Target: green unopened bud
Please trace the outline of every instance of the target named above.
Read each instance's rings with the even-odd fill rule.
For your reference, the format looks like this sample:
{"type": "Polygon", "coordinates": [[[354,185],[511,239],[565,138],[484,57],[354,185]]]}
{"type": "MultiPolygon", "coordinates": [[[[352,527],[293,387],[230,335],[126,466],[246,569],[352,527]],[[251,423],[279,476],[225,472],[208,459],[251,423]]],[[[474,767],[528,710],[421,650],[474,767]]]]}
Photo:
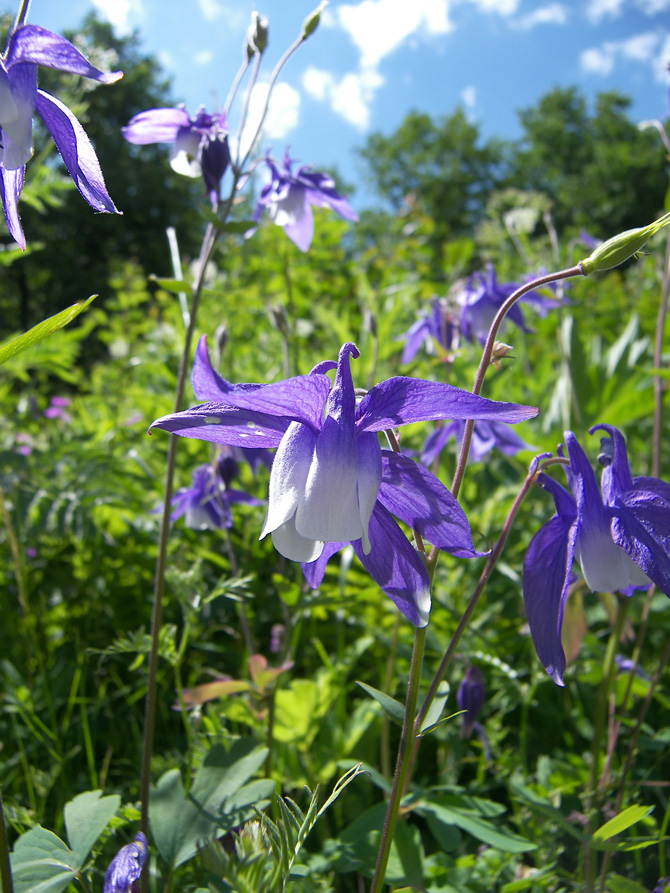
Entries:
{"type": "Polygon", "coordinates": [[[305,19],[302,29],[302,40],[306,40],[316,29],[320,22],[321,14],[328,4],[328,0],[322,0],[318,7],[305,19]]]}
{"type": "Polygon", "coordinates": [[[599,245],[589,258],[578,264],[585,276],[593,272],[605,271],[619,265],[639,253],[651,236],[670,223],[670,211],[648,226],[629,230],[619,234],[599,245]]]}
{"type": "Polygon", "coordinates": [[[247,32],[246,41],[246,51],[247,57],[250,61],[256,53],[262,54],[268,46],[268,29],[269,21],[267,16],[261,16],[255,10],[252,14],[252,22],[247,32]]]}

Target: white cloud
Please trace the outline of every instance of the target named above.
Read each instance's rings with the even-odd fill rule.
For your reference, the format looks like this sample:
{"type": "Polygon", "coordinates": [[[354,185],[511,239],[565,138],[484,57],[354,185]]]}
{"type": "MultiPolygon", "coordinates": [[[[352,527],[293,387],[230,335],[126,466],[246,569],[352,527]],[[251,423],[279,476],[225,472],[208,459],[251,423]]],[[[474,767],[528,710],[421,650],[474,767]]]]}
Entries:
{"type": "Polygon", "coordinates": [[[376,68],[383,59],[394,51],[410,36],[419,33],[430,37],[448,33],[453,27],[449,20],[447,0],[364,0],[356,5],[345,4],[335,8],[338,24],[346,31],[361,52],[361,68],[376,68]]]}
{"type": "Polygon", "coordinates": [[[461,92],[461,98],[465,106],[469,109],[473,109],[476,104],[477,94],[477,88],[471,85],[465,87],[461,92]]]}
{"type": "MultiPolygon", "coordinates": [[[[262,128],[263,136],[271,140],[284,140],[298,124],[301,98],[299,92],[287,83],[281,81],[276,83],[273,89],[267,114],[262,128]]],[[[255,134],[267,100],[268,90],[268,83],[257,83],[252,90],[246,122],[242,138],[242,149],[244,155],[249,147],[249,142],[255,134]]]]}
{"type": "Polygon", "coordinates": [[[586,14],[590,21],[595,24],[599,23],[602,19],[608,16],[615,18],[621,14],[625,0],[590,0],[586,10],[586,14]]]}
{"type": "Polygon", "coordinates": [[[197,66],[203,67],[209,64],[213,60],[214,56],[213,50],[209,49],[205,49],[196,53],[194,57],[194,61],[197,66]]]}
{"type": "Polygon", "coordinates": [[[560,3],[553,3],[538,8],[532,12],[511,23],[516,28],[523,30],[529,30],[538,25],[545,24],[554,24],[561,25],[567,22],[569,12],[566,6],[560,3]]]}
{"type": "Polygon", "coordinates": [[[519,0],[470,0],[482,13],[496,13],[503,16],[510,16],[515,14],[519,5],[519,0]]]}
{"type": "Polygon", "coordinates": [[[637,6],[646,14],[651,16],[663,12],[670,10],[670,0],[637,0],[637,6]]]}
{"type": "MultiPolygon", "coordinates": [[[[93,0],[93,5],[110,23],[115,28],[119,34],[126,34],[130,31],[129,20],[129,16],[131,9],[131,4],[130,0],[93,0]]],[[[141,8],[141,3],[132,5],[133,12],[136,14],[141,8]]]]}
{"type": "Polygon", "coordinates": [[[338,79],[330,72],[310,67],[304,73],[302,81],[305,91],[317,101],[327,102],[333,111],[354,126],[361,130],[368,129],[370,118],[370,108],[376,92],[384,83],[384,79],[375,69],[365,69],[356,73],[349,73],[338,79]]]}
{"type": "Polygon", "coordinates": [[[197,0],[198,5],[201,13],[206,22],[213,22],[225,16],[226,23],[230,28],[238,29],[246,27],[249,21],[247,15],[243,10],[234,8],[217,0],[197,0]]]}
{"type": "Polygon", "coordinates": [[[652,32],[645,32],[621,41],[609,41],[604,43],[599,47],[591,48],[582,52],[580,59],[582,69],[586,72],[606,76],[611,73],[617,60],[624,60],[649,64],[656,70],[657,64],[657,58],[655,54],[659,40],[659,34],[652,32]]]}

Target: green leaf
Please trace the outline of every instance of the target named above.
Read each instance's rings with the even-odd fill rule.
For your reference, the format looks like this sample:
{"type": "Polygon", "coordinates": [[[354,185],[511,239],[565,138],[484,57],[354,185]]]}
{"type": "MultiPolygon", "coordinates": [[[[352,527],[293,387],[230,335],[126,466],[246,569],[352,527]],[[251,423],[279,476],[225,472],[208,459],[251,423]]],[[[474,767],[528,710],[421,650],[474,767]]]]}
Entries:
{"type": "Polygon", "coordinates": [[[504,852],[513,853],[521,853],[537,849],[536,845],[506,829],[501,829],[482,819],[477,816],[455,808],[446,806],[436,801],[424,801],[416,811],[421,814],[431,815],[437,820],[447,825],[454,825],[481,841],[504,852]]]}
{"type": "Polygon", "coordinates": [[[182,279],[166,278],[158,277],[154,275],[149,276],[150,281],[154,282],[161,288],[171,293],[176,294],[184,293],[190,291],[191,286],[188,282],[182,279]]]}
{"type": "Polygon", "coordinates": [[[121,800],[120,795],[112,795],[101,797],[102,791],[96,790],[80,794],[64,806],[64,816],[68,839],[74,855],[79,864],[83,865],[100,834],[104,831],[119,808],[121,800]]]}
{"type": "Polygon", "coordinates": [[[450,693],[450,684],[446,681],[442,681],[439,685],[435,696],[421,727],[420,734],[424,735],[431,731],[439,724],[450,693]]]}
{"type": "Polygon", "coordinates": [[[220,231],[232,234],[244,234],[249,230],[258,226],[258,222],[252,219],[253,220],[237,220],[229,221],[219,226],[220,231]]]}
{"type": "Polygon", "coordinates": [[[87,308],[98,295],[93,295],[85,301],[77,303],[55,315],[44,320],[23,334],[0,345],[0,365],[5,363],[8,359],[42,341],[54,332],[69,324],[73,319],[87,308]]]}
{"type": "MultiPolygon", "coordinates": [[[[386,804],[380,803],[362,813],[340,836],[341,853],[334,866],[338,872],[359,871],[368,878],[373,875],[378,854],[381,835],[387,808],[386,804]]],[[[386,882],[398,886],[415,886],[420,889],[423,885],[422,853],[419,829],[404,822],[398,822],[392,844],[386,874],[386,882]]]]}
{"type": "Polygon", "coordinates": [[[11,865],[14,889],[15,893],[62,893],[73,880],[81,866],[74,854],[58,836],[38,825],[17,839],[11,858],[11,865]]]}
{"type": "Polygon", "coordinates": [[[267,748],[258,749],[255,741],[247,738],[238,740],[228,751],[222,746],[215,746],[207,755],[196,776],[190,794],[186,797],[179,770],[171,770],[163,775],[151,792],[150,803],[151,829],[159,853],[171,867],[177,867],[195,855],[199,846],[242,823],[251,812],[251,807],[268,796],[273,788],[272,781],[261,781],[245,784],[261,766],[267,757],[267,748]]]}
{"type": "Polygon", "coordinates": [[[617,816],[604,824],[593,833],[593,842],[605,841],[627,829],[647,816],[653,811],[653,807],[644,807],[640,805],[634,805],[626,809],[617,816]]]}
{"type": "Polygon", "coordinates": [[[610,875],[607,877],[606,888],[609,893],[648,893],[647,888],[636,881],[617,875],[610,875]]]}
{"type": "Polygon", "coordinates": [[[355,682],[358,685],[375,700],[380,704],[391,720],[395,722],[402,727],[404,721],[405,709],[402,704],[383,692],[358,680],[355,682]]]}

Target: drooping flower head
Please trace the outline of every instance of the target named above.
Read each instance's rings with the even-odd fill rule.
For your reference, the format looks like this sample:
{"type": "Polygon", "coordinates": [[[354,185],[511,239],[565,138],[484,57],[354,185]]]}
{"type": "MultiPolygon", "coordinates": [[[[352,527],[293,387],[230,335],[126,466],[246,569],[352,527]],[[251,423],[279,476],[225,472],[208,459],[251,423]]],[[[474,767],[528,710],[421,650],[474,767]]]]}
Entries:
{"type": "Polygon", "coordinates": [[[446,299],[434,298],[431,302],[430,310],[422,312],[406,333],[400,336],[399,340],[405,340],[405,345],[401,359],[401,363],[409,363],[416,355],[420,348],[424,346],[429,354],[435,353],[436,345],[447,354],[458,348],[459,336],[459,329],[457,320],[446,299]]]}
{"type": "Polygon", "coordinates": [[[475,666],[469,666],[466,671],[457,691],[457,703],[460,710],[467,711],[463,716],[463,736],[469,738],[477,722],[486,698],[486,684],[482,670],[475,666]]]}
{"type": "Polygon", "coordinates": [[[7,51],[0,64],[0,191],[10,234],[24,250],[26,243],[18,211],[18,201],[25,181],[25,166],[33,153],[33,118],[36,111],[40,115],[53,139],[67,169],[82,196],[96,211],[119,213],[107,191],[95,151],[81,124],[67,107],[57,99],[37,87],[37,69],[39,65],[93,79],[105,84],[113,83],[122,77],[122,72],[105,73],[94,67],[73,44],[57,34],[35,25],[21,25],[11,35],[7,51]]]}
{"type": "Polygon", "coordinates": [[[172,500],[173,511],[171,515],[172,522],[185,515],[185,524],[192,529],[198,530],[230,528],[234,524],[230,505],[242,503],[250,505],[262,505],[262,501],[241,490],[232,488],[230,484],[239,471],[237,460],[229,455],[222,455],[216,463],[200,465],[194,469],[191,487],[182,489],[176,492],[172,500]]]}
{"type": "Polygon", "coordinates": [[[159,427],[177,434],[235,446],[277,447],[271,473],[267,514],[261,535],[271,534],[276,549],[285,557],[302,563],[308,584],[317,589],[324,575],[328,559],[349,542],[373,578],[417,627],[427,624],[430,605],[429,582],[423,559],[393,519],[393,515],[417,530],[427,541],[458,557],[476,556],[466,515],[450,492],[427,469],[404,456],[381,448],[377,433],[413,422],[449,418],[500,418],[511,423],[535,416],[537,409],[485,399],[446,384],[396,377],[376,385],[358,403],[350,371],[350,358],[360,355],[352,343],[343,345],[337,362],[327,361],[316,366],[311,373],[272,384],[229,384],[213,369],[204,339],[200,340],[193,372],[195,395],[210,402],[156,420],[149,429],[159,427]],[[326,374],[335,370],[334,383],[326,374]]]}
{"type": "Polygon", "coordinates": [[[591,590],[631,595],[635,589],[647,588],[653,583],[670,598],[670,485],[653,477],[632,477],[624,437],[619,430],[609,425],[597,425],[590,430],[608,432],[599,459],[603,467],[600,487],[586,455],[572,431],[565,434],[570,465],[566,467],[570,491],[542,472],[537,482],[553,495],[557,512],[532,539],[525,558],[523,579],[524,597],[531,632],[538,656],[555,682],[562,686],[566,661],[561,642],[562,623],[574,559],[580,564],[586,583],[591,590]]]}
{"type": "MultiPolygon", "coordinates": [[[[485,271],[478,272],[469,277],[459,288],[456,294],[456,299],[461,308],[460,325],[462,335],[467,341],[484,343],[494,318],[505,301],[520,287],[522,283],[499,283],[493,265],[488,263],[485,271]]],[[[506,319],[517,325],[525,332],[530,331],[519,306],[520,301],[531,304],[541,315],[545,315],[550,309],[559,306],[559,302],[532,290],[524,295],[507,313],[506,319]]]]}
{"type": "Polygon", "coordinates": [[[148,855],[148,842],[143,832],[138,832],[135,841],[122,847],[108,867],[105,877],[103,893],[129,893],[133,883],[139,879],[148,855]]]}
{"type": "Polygon", "coordinates": [[[312,206],[329,208],[347,220],[358,221],[358,216],[348,202],[336,191],[334,181],[329,175],[313,171],[310,166],[301,165],[294,173],[292,160],[287,147],[283,164],[268,156],[265,160],[272,177],[271,182],[262,188],[253,219],[259,222],[265,209],[274,223],[283,227],[286,234],[297,246],[301,251],[306,252],[311,245],[314,229],[312,206]]]}
{"type": "Polygon", "coordinates": [[[201,108],[194,116],[190,116],[184,107],[152,109],[139,113],[121,130],[125,139],[134,144],[168,143],[174,144],[170,163],[175,172],[194,178],[203,177],[207,192],[214,205],[220,197],[221,181],[231,159],[228,142],[228,127],[225,113],[210,115],[201,108]]]}
{"type": "MultiPolygon", "coordinates": [[[[534,446],[527,444],[508,424],[496,421],[478,420],[474,427],[470,446],[469,461],[480,461],[495,448],[508,455],[514,455],[522,450],[533,450],[534,446]]],[[[465,420],[456,420],[433,431],[425,441],[421,454],[421,462],[429,467],[435,461],[451,438],[455,439],[459,449],[462,441],[465,427],[465,420]]]]}

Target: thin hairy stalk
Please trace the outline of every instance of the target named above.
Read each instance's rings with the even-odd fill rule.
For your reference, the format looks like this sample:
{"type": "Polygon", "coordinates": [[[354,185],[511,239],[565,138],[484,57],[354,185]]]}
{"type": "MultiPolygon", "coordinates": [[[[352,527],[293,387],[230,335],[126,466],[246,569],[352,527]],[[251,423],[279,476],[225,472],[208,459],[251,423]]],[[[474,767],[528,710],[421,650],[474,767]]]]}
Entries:
{"type": "Polygon", "coordinates": [[[7,48],[5,54],[5,56],[9,45],[9,39],[19,27],[23,25],[27,19],[29,12],[32,0],[21,0],[21,3],[16,18],[9,35],[7,48]]]}
{"type": "MultiPolygon", "coordinates": [[[[164,500],[157,563],[154,581],[154,591],[151,628],[151,648],[149,658],[142,763],[141,790],[141,826],[145,835],[149,834],[149,795],[157,697],[157,686],[159,651],[159,639],[161,627],[171,509],[178,440],[178,436],[172,436],[169,441],[164,500]]],[[[181,411],[185,391],[191,347],[204,280],[206,265],[216,243],[217,231],[213,225],[209,224],[204,236],[193,287],[193,298],[189,322],[179,369],[175,399],[175,411],[181,411]]],[[[148,874],[143,872],[142,888],[145,893],[148,888],[148,874]]]]}
{"type": "MultiPolygon", "coordinates": [[[[637,669],[640,655],[647,631],[651,603],[657,587],[652,585],[646,595],[642,611],[640,625],[632,656],[633,666],[629,674],[628,681],[619,710],[620,716],[625,716],[637,669]]],[[[622,723],[619,719],[614,725],[608,751],[608,756],[598,789],[604,789],[609,782],[612,764],[618,738],[622,723]]]]}
{"type": "Polygon", "coordinates": [[[520,491],[515,500],[501,532],[500,536],[488,557],[485,567],[481,575],[474,592],[466,608],[435,676],[421,708],[416,718],[415,731],[417,738],[416,749],[419,742],[418,734],[437,692],[438,687],[444,676],[452,660],[460,640],[488,580],[502,552],[513,525],[514,520],[522,503],[541,471],[553,465],[567,465],[567,460],[557,457],[552,457],[544,461],[536,467],[531,469],[520,491]]]}
{"type": "Polygon", "coordinates": [[[615,672],[615,659],[620,643],[629,604],[629,599],[623,596],[617,596],[617,608],[614,628],[610,635],[603,664],[603,678],[599,689],[595,715],[594,732],[592,742],[589,788],[587,794],[590,802],[595,797],[596,785],[600,770],[601,762],[602,738],[604,733],[607,704],[615,672]]]}
{"type": "Polygon", "coordinates": [[[52,728],[52,738],[60,757],[61,753],[61,740],[58,734],[58,724],[51,691],[50,676],[47,672],[44,656],[47,648],[42,646],[42,641],[47,642],[41,622],[41,615],[39,611],[33,611],[30,602],[26,576],[25,564],[17,536],[6,503],[3,489],[0,486],[0,516],[4,525],[15,567],[15,578],[19,603],[24,613],[38,671],[44,687],[44,693],[52,728]]]}
{"type": "Polygon", "coordinates": [[[370,893],[380,893],[384,881],[403,791],[405,787],[415,735],[415,726],[413,719],[416,709],[427,627],[423,627],[416,630],[402,733],[399,748],[393,786],[381,838],[378,858],[370,893]]]}
{"type": "MultiPolygon", "coordinates": [[[[258,136],[259,128],[244,158],[242,158],[242,140],[252,94],[254,88],[258,77],[262,58],[261,54],[254,55],[254,63],[249,83],[245,95],[244,102],[238,126],[237,161],[236,169],[239,174],[246,165],[256,140],[258,136]]],[[[265,111],[261,122],[265,115],[265,111]]]]}
{"type": "MultiPolygon", "coordinates": [[[[245,604],[243,598],[239,602],[239,607],[240,621],[245,642],[248,651],[250,655],[256,652],[256,646],[249,622],[245,604]]],[[[236,555],[229,529],[225,526],[224,532],[226,547],[231,565],[231,569],[234,576],[238,577],[240,573],[236,555]]]]}
{"type": "MultiPolygon", "coordinates": [[[[627,780],[633,765],[639,735],[656,688],[670,657],[670,640],[669,638],[646,695],[642,703],[636,724],[631,736],[625,762],[621,774],[614,810],[615,815],[620,812],[623,801],[627,780]]],[[[602,865],[600,890],[605,891],[606,874],[610,858],[610,853],[606,852],[604,856],[602,865]]]]}
{"type": "MultiPolygon", "coordinates": [[[[661,299],[658,314],[656,327],[654,357],[654,368],[659,371],[662,366],[664,331],[668,307],[670,288],[670,230],[667,235],[664,270],[661,299]]],[[[654,416],[652,463],[652,476],[660,478],[663,397],[666,384],[660,374],[655,374],[654,379],[654,395],[655,399],[654,416]]]]}
{"type": "MultiPolygon", "coordinates": [[[[262,113],[255,133],[247,151],[240,165],[240,169],[245,167],[259,137],[268,109],[273,88],[282,69],[289,59],[299,48],[305,41],[307,37],[301,35],[284,53],[276,65],[269,79],[266,98],[262,113]]],[[[252,86],[255,80],[252,74],[252,81],[248,89],[245,104],[244,116],[242,122],[246,116],[246,111],[248,107],[252,86]]],[[[241,122],[239,131],[241,148],[241,139],[243,124],[241,122]]],[[[260,65],[260,53],[257,60],[260,65]]]]}
{"type": "Polygon", "coordinates": [[[0,879],[3,893],[13,893],[13,884],[11,871],[9,847],[4,815],[4,807],[2,797],[2,788],[0,784],[0,879]]]}
{"type": "MultiPolygon", "coordinates": [[[[476,395],[480,395],[487,371],[490,365],[494,346],[500,326],[506,315],[513,306],[523,295],[532,290],[556,281],[580,275],[585,275],[579,265],[577,265],[562,271],[556,272],[539,277],[524,284],[511,295],[500,308],[491,326],[484,349],[472,392],[476,395]]],[[[453,495],[457,498],[465,472],[475,421],[469,419],[465,425],[463,437],[456,470],[451,488],[453,495]]]]}
{"type": "Polygon", "coordinates": [[[249,56],[245,54],[245,58],[237,73],[229,91],[224,107],[227,115],[228,115],[240,84],[245,74],[249,67],[251,60],[249,56]]]}
{"type": "MultiPolygon", "coordinates": [[[[401,614],[397,613],[393,629],[389,651],[386,664],[384,683],[382,689],[386,694],[390,695],[395,666],[401,621],[401,614]]],[[[385,778],[391,778],[391,765],[390,734],[391,726],[389,716],[384,712],[382,718],[382,726],[380,740],[380,764],[382,773],[385,778]]]]}

